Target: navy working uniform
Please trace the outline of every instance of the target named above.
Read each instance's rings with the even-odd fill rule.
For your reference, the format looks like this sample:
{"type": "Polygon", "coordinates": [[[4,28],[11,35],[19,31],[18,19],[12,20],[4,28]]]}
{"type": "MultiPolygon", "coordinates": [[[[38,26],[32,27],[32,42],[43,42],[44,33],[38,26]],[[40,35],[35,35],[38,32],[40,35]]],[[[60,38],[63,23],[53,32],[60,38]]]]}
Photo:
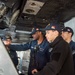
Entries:
{"type": "MultiPolygon", "coordinates": [[[[74,70],[75,68],[75,42],[72,40],[70,40],[69,44],[71,49],[72,49],[72,52],[74,64],[74,70]]],[[[69,27],[66,27],[61,31],[65,32],[72,33],[71,38],[72,39],[73,34],[74,34],[73,30],[69,27]]]]}
{"type": "Polygon", "coordinates": [[[42,69],[43,69],[43,68],[49,60],[50,56],[49,51],[50,46],[49,48],[49,44],[46,39],[44,40],[43,41],[41,44],[37,45],[37,40],[34,40],[30,42],[25,44],[15,45],[10,45],[10,49],[17,50],[18,51],[22,51],[23,50],[24,51],[30,49],[31,49],[30,57],[30,61],[28,73],[30,75],[32,75],[31,72],[33,69],[37,69],[38,71],[42,69]]]}
{"type": "MultiPolygon", "coordinates": [[[[71,42],[70,42],[70,46],[72,50],[73,60],[74,61],[74,70],[75,70],[75,42],[71,40],[71,42]]],[[[74,72],[75,72],[75,71],[74,72]]]]}
{"type": "Polygon", "coordinates": [[[72,50],[72,54],[75,54],[75,42],[71,40],[71,42],[69,43],[72,50]]]}

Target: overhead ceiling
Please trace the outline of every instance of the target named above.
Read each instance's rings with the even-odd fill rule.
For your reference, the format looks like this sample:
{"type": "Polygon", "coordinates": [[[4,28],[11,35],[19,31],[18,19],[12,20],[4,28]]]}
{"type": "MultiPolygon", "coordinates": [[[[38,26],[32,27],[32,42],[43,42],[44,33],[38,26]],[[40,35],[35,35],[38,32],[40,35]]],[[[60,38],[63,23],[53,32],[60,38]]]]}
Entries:
{"type": "MultiPolygon", "coordinates": [[[[27,31],[31,30],[32,27],[37,24],[38,25],[42,27],[44,27],[49,23],[52,21],[60,22],[62,27],[64,25],[62,24],[75,16],[75,0],[18,0],[20,1],[16,0],[2,0],[5,1],[6,5],[11,9],[13,4],[14,4],[18,2],[18,4],[16,6],[18,5],[20,10],[20,14],[15,24],[16,25],[16,29],[21,30],[29,30],[27,31]]],[[[15,10],[15,7],[14,8],[15,10]]]]}
{"type": "Polygon", "coordinates": [[[20,18],[19,18],[17,23],[19,23],[17,24],[23,26],[23,30],[25,26],[25,28],[28,27],[28,29],[32,27],[35,21],[37,24],[38,25],[39,25],[43,27],[45,27],[49,22],[54,21],[62,23],[61,24],[62,26],[62,24],[75,16],[75,1],[73,0],[27,0],[26,5],[25,3],[24,8],[21,15],[20,14],[20,18]]]}

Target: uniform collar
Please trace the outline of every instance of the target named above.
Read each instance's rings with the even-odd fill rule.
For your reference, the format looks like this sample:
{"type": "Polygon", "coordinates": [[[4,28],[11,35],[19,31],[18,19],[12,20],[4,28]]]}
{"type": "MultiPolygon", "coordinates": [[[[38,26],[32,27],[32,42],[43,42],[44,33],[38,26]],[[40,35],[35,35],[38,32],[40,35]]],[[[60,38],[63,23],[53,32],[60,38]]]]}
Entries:
{"type": "Polygon", "coordinates": [[[63,37],[60,36],[56,37],[56,39],[49,45],[52,47],[54,47],[62,38],[63,37]]]}

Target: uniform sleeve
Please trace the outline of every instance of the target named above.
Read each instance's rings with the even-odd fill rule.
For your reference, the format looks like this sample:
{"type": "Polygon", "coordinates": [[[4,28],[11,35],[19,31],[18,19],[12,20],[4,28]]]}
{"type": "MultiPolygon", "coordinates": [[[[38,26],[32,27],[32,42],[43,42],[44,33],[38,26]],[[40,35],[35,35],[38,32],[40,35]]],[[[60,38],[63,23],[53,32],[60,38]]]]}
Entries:
{"type": "Polygon", "coordinates": [[[11,45],[9,47],[10,49],[18,51],[23,51],[27,50],[31,48],[31,42],[24,44],[11,45]]]}
{"type": "MultiPolygon", "coordinates": [[[[51,61],[48,63],[46,65],[43,69],[35,74],[36,75],[57,75],[61,69],[62,65],[63,67],[64,62],[66,59],[68,52],[63,50],[60,49],[62,48],[58,48],[59,50],[54,51],[51,55],[51,61]]],[[[67,50],[68,50],[68,49],[67,48],[67,50]]]]}

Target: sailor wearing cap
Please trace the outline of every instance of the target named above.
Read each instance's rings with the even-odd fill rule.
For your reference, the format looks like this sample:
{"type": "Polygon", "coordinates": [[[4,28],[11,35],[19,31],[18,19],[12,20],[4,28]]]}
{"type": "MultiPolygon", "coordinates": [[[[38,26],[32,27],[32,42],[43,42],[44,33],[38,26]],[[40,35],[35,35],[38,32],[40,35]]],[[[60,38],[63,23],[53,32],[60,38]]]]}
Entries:
{"type": "Polygon", "coordinates": [[[50,54],[49,49],[50,47],[48,42],[43,36],[41,29],[39,27],[36,27],[32,28],[31,34],[33,38],[33,40],[23,44],[16,45],[12,45],[9,47],[15,49],[13,50],[22,51],[29,50],[30,48],[31,51],[30,56],[30,60],[28,72],[28,75],[32,75],[37,72],[41,70],[42,68],[43,70],[43,68],[49,60],[50,59],[50,55],[49,52],[50,54]]]}
{"type": "Polygon", "coordinates": [[[10,35],[6,35],[2,37],[2,40],[10,56],[12,60],[15,67],[17,68],[18,63],[18,59],[17,54],[15,50],[13,51],[12,47],[10,50],[9,45],[11,44],[12,40],[11,36],[10,35]]]}
{"type": "Polygon", "coordinates": [[[74,65],[74,69],[75,67],[75,43],[72,39],[72,37],[74,34],[73,29],[69,27],[65,27],[62,31],[62,36],[64,40],[68,43],[69,43],[70,47],[72,50],[73,57],[74,65]]]}

